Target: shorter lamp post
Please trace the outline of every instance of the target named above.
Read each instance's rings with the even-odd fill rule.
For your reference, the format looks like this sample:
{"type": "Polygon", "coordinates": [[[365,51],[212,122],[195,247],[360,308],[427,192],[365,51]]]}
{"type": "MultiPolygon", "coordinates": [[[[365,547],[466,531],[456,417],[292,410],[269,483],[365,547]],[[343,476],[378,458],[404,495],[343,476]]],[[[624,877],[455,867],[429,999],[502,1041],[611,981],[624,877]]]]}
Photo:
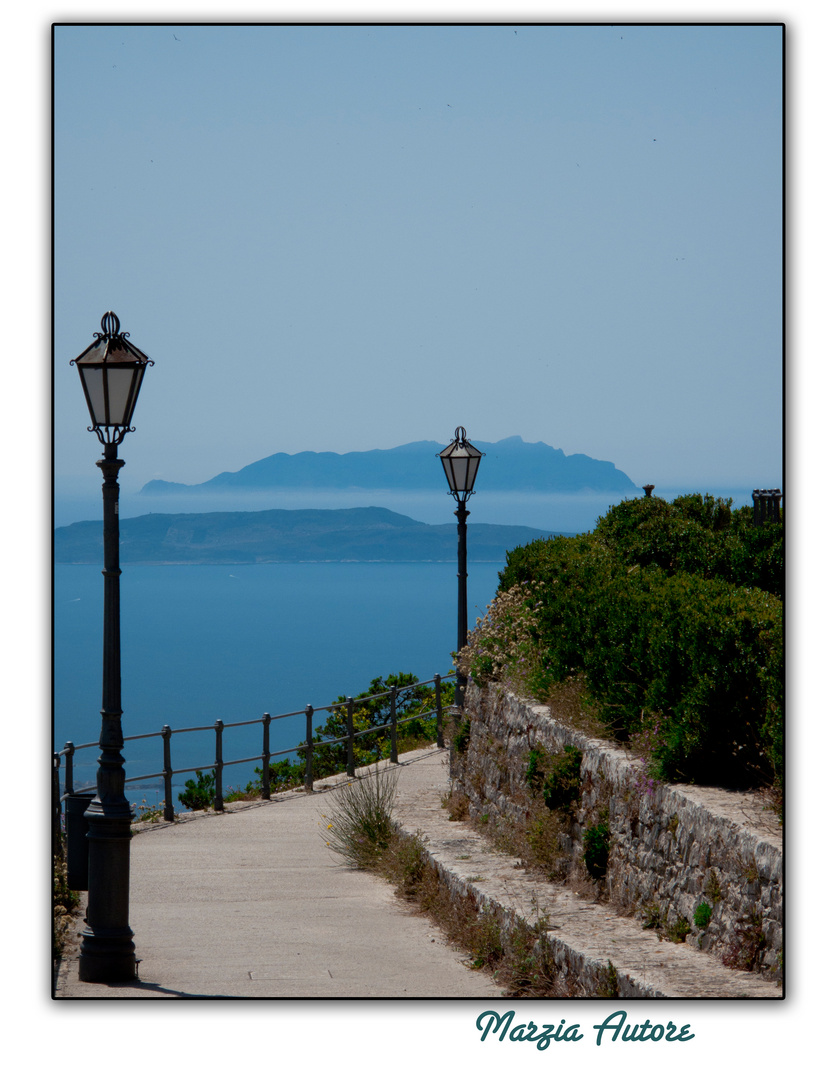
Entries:
{"type": "MultiPolygon", "coordinates": [[[[464,505],[472,494],[480,461],[484,455],[468,441],[464,427],[457,427],[453,441],[438,455],[441,459],[450,490],[457,502],[456,516],[458,523],[458,615],[457,654],[467,644],[467,547],[466,520],[469,512],[464,505]]],[[[464,702],[465,679],[457,666],[455,697],[455,705],[461,709],[464,702]]]]}
{"type": "Polygon", "coordinates": [[[118,473],[124,462],[117,457],[117,447],[131,427],[131,421],[146,366],[154,362],[128,341],[114,312],[106,312],[101,321],[102,333],[96,333],[94,343],[72,362],[78,369],[94,432],[105,449],[103,458],[96,463],[103,473],[104,607],[102,725],[100,735],[96,794],[87,811],[89,853],[88,906],[79,959],[79,979],[86,982],[127,982],[136,978],[135,946],[128,922],[131,821],[132,813],[124,793],[125,778],[122,734],[119,569],[118,473]]]}

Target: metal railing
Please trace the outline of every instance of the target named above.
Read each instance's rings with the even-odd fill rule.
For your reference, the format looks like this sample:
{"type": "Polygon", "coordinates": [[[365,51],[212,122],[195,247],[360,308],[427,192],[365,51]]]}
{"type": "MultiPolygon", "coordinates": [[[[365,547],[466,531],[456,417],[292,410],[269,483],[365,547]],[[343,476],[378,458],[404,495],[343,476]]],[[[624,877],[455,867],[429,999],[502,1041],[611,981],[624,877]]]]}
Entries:
{"type": "MultiPolygon", "coordinates": [[[[174,729],[165,724],[160,731],[124,737],[124,742],[153,738],[162,738],[163,769],[159,772],[126,777],[125,784],[162,778],[164,789],[164,821],[173,821],[175,816],[171,779],[176,775],[215,769],[214,810],[223,810],[223,767],[258,761],[262,763],[261,799],[270,800],[270,759],[302,751],[305,755],[304,787],[308,792],[313,790],[313,762],[315,749],[342,743],[347,747],[346,773],[355,776],[355,743],[357,738],[388,730],[390,743],[390,762],[398,763],[397,727],[401,724],[436,716],[436,746],[444,748],[443,728],[445,715],[453,706],[442,706],[441,685],[444,680],[455,678],[453,674],[442,677],[438,674],[432,679],[403,686],[394,686],[381,693],[318,707],[308,705],[305,709],[277,715],[264,714],[258,719],[225,724],[220,718],[214,724],[174,729]],[[215,760],[208,764],[172,769],[171,740],[173,735],[213,730],[215,734],[215,760]],[[225,762],[223,755],[223,734],[226,729],[262,724],[262,753],[225,762]],[[303,742],[281,750],[270,750],[270,728],[272,722],[302,716],[306,719],[306,734],[303,742]],[[435,688],[435,706],[428,711],[397,717],[398,694],[433,683],[435,688]],[[390,697],[390,716],[386,723],[356,732],[354,726],[355,707],[386,697],[390,697]],[[345,710],[347,734],[329,739],[314,738],[313,717],[316,712],[334,712],[345,710]]],[[[60,829],[61,802],[74,795],[95,794],[95,784],[76,790],[74,786],[74,759],[76,751],[99,747],[98,742],[76,745],[68,741],[62,750],[53,754],[53,778],[54,836],[60,829]],[[64,790],[61,796],[60,771],[63,758],[64,790]]]]}
{"type": "Polygon", "coordinates": [[[754,511],[753,518],[754,525],[759,526],[769,522],[778,523],[780,519],[780,503],[783,496],[780,489],[755,489],[752,493],[754,511]]]}

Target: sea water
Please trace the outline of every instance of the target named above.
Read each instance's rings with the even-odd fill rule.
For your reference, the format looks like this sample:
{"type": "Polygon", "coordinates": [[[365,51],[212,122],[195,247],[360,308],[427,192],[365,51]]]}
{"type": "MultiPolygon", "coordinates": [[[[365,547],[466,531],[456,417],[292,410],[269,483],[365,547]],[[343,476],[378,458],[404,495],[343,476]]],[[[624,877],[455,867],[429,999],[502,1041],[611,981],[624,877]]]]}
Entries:
{"type": "MultiPolygon", "coordinates": [[[[341,695],[359,695],[375,677],[404,670],[423,680],[450,671],[456,639],[457,567],[450,563],[333,563],[231,566],[124,566],[121,578],[123,732],[128,736],[184,727],[211,727],[218,718],[229,724],[327,705],[341,695]]],[[[54,580],[54,747],[98,742],[101,706],[103,585],[100,566],[56,565],[54,580]]],[[[333,508],[374,503],[434,524],[452,520],[453,502],[439,493],[345,492],[318,491],[232,498],[194,496],[151,500],[125,491],[120,510],[127,518],[143,513],[308,507],[333,508]]],[[[551,531],[586,532],[622,496],[610,494],[544,495],[489,493],[470,501],[471,523],[520,524],[551,531]]],[[[173,768],[211,767],[215,757],[215,736],[212,730],[172,736],[173,768]]],[[[482,614],[496,592],[501,564],[470,563],[468,568],[469,626],[482,614]]],[[[129,778],[162,771],[162,739],[127,740],[123,753],[129,778]]],[[[96,485],[85,497],[55,498],[55,526],[101,515],[101,501],[96,485]]],[[[224,760],[260,755],[262,746],[261,723],[224,731],[224,760]]],[[[304,738],[305,718],[299,716],[271,724],[271,750],[291,748],[304,738]]],[[[96,747],[76,754],[75,787],[95,784],[96,747]]],[[[158,803],[163,798],[161,780],[129,785],[128,801],[158,803]]],[[[256,762],[224,768],[224,786],[253,781],[256,762]]],[[[750,502],[749,491],[706,488],[740,506],[750,502]]],[[[683,491],[654,491],[668,500],[683,491]]],[[[175,777],[175,789],[182,787],[187,775],[175,777]]],[[[327,718],[318,712],[315,727],[327,718]]]]}
{"type": "MultiPolygon", "coordinates": [[[[212,727],[217,718],[228,724],[325,706],[341,695],[359,696],[376,676],[408,671],[422,681],[450,671],[457,630],[457,566],[451,563],[313,563],[244,565],[124,566],[120,581],[123,731],[127,778],[162,771],[162,738],[134,740],[130,736],[186,727],[212,727]]],[[[58,564],[54,581],[54,704],[53,745],[97,743],[101,722],[103,576],[99,567],[58,564]]],[[[172,768],[211,768],[215,758],[215,732],[208,730],[172,736],[172,768]]],[[[470,563],[467,571],[470,627],[495,596],[501,563],[470,563]]],[[[263,727],[258,723],[224,730],[224,761],[261,755],[263,727]]],[[[271,751],[294,747],[305,737],[305,717],[298,716],[271,723],[271,751]]],[[[95,785],[96,745],[75,754],[75,788],[95,785]]],[[[155,804],[163,799],[162,781],[128,782],[128,802],[155,804]]],[[[253,780],[258,761],[224,768],[224,788],[253,780]]],[[[174,777],[175,792],[184,785],[188,773],[174,777]]],[[[322,712],[314,714],[315,727],[328,717],[322,712]]]]}

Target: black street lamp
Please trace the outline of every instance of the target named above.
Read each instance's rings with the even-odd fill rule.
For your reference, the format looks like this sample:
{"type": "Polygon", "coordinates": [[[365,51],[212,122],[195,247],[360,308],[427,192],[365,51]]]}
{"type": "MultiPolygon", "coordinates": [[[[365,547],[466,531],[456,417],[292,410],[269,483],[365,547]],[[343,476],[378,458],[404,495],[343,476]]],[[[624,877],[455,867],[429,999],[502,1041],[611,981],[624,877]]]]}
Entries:
{"type": "Polygon", "coordinates": [[[78,368],[94,431],[104,447],[104,458],[96,463],[103,473],[104,607],[102,726],[100,734],[96,794],[87,811],[89,853],[88,904],[80,955],[79,980],[94,983],[131,981],[136,978],[135,946],[128,920],[131,822],[132,814],[124,793],[125,779],[122,730],[119,580],[118,472],[125,462],[117,458],[117,447],[131,427],[131,421],[146,366],[154,362],[127,340],[128,334],[119,332],[119,320],[113,312],[106,312],[101,321],[102,332],[94,335],[96,341],[71,363],[78,368]]]}
{"type": "MultiPolygon", "coordinates": [[[[484,455],[467,440],[464,427],[457,427],[453,441],[438,455],[441,459],[451,493],[457,501],[456,515],[458,523],[458,616],[457,653],[467,644],[467,556],[466,519],[469,513],[464,505],[472,494],[480,461],[484,455]]],[[[455,705],[461,708],[464,702],[465,680],[457,668],[456,678],[455,705]]]]}

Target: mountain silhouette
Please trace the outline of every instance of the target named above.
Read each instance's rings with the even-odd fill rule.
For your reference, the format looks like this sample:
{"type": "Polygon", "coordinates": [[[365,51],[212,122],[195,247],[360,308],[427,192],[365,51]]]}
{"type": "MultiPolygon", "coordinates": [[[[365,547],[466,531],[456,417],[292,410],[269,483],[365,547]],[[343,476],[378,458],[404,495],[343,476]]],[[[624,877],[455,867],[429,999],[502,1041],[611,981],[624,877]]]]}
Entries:
{"type": "MultiPolygon", "coordinates": [[[[330,452],[277,453],[257,461],[235,472],[223,472],[200,484],[184,484],[152,479],[139,493],[146,495],[256,491],[282,489],[432,490],[445,484],[441,463],[435,458],[445,445],[423,440],[384,450],[356,451],[342,454],[330,452]]],[[[479,469],[476,491],[601,492],[638,493],[638,489],[627,475],[610,462],[595,459],[583,454],[567,455],[543,442],[527,443],[518,435],[493,443],[474,443],[485,455],[479,469]]]]}
{"type": "MultiPolygon", "coordinates": [[[[237,563],[343,561],[372,562],[454,562],[457,558],[457,524],[429,525],[383,508],[367,507],[337,510],[276,510],[181,514],[148,514],[120,521],[120,562],[124,564],[237,563]]],[[[507,551],[552,534],[534,528],[474,523],[468,529],[469,562],[504,562],[507,551]]],[[[102,528],[101,521],[82,521],[54,530],[54,556],[57,563],[101,563],[102,528]]]]}

